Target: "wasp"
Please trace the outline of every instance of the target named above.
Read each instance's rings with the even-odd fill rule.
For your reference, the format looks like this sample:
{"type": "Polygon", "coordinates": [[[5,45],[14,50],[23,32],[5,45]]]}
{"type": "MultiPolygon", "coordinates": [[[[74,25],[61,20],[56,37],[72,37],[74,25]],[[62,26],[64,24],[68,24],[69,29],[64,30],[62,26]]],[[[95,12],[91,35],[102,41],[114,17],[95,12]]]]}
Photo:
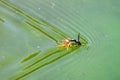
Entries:
{"type": "Polygon", "coordinates": [[[80,40],[80,34],[79,32],[77,40],[75,39],[69,39],[71,38],[66,39],[63,41],[61,42],[63,43],[60,43],[61,48],[62,47],[66,47],[68,49],[70,47],[74,46],[78,46],[82,45],[81,41],[80,40]]]}

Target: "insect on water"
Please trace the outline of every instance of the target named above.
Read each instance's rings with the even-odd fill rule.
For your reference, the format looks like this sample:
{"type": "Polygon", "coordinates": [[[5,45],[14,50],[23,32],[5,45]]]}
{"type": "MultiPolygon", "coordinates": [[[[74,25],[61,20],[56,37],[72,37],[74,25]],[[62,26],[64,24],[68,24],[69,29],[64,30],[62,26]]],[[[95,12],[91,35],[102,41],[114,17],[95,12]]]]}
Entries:
{"type": "Polygon", "coordinates": [[[71,38],[66,39],[59,44],[61,45],[59,46],[64,47],[68,49],[70,47],[74,46],[78,46],[82,45],[81,41],[80,40],[80,34],[78,34],[78,36],[77,40],[75,39],[69,39],[71,38]]]}

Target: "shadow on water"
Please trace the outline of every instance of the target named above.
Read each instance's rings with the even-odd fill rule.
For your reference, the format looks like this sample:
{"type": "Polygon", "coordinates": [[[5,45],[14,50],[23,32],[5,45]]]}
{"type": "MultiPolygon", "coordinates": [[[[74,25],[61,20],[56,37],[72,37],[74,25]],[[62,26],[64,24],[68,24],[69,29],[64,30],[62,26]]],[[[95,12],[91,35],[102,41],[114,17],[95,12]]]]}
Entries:
{"type": "Polygon", "coordinates": [[[30,60],[38,55],[41,51],[38,51],[34,53],[25,58],[20,62],[23,63],[29,60],[30,60]]]}
{"type": "Polygon", "coordinates": [[[37,29],[38,30],[42,31],[41,32],[49,37],[55,41],[57,40],[55,39],[49,35],[48,35],[50,32],[46,32],[49,33],[47,34],[41,30],[38,28],[32,25],[32,23],[35,23],[39,25],[39,26],[42,25],[43,25],[50,29],[56,33],[58,34],[56,35],[59,35],[65,38],[69,36],[68,35],[56,27],[47,22],[42,19],[37,20],[37,19],[34,18],[30,15],[21,9],[19,9],[5,1],[1,0],[0,1],[1,2],[7,6],[7,7],[11,9],[12,7],[12,10],[16,11],[20,14],[25,17],[30,21],[32,22],[30,23],[28,22],[26,23],[37,29]]]}
{"type": "Polygon", "coordinates": [[[6,22],[1,18],[0,18],[0,22],[6,22]]]}
{"type": "MultiPolygon", "coordinates": [[[[27,61],[32,62],[30,63],[23,68],[23,72],[21,72],[18,76],[17,75],[15,79],[18,80],[27,76],[35,71],[36,71],[42,68],[43,67],[48,65],[54,62],[59,60],[60,59],[73,52],[82,46],[77,46],[79,47],[73,47],[68,50],[68,51],[65,49],[62,50],[58,48],[53,48],[49,50],[44,51],[46,52],[38,51],[36,52],[23,59],[21,62],[22,65],[22,63],[26,63],[29,62],[27,61]],[[32,61],[33,57],[35,59],[36,59],[33,63],[32,61]],[[41,56],[42,55],[38,55],[40,54],[38,53],[45,54],[41,56]]],[[[37,20],[37,19],[34,18],[30,15],[24,11],[20,9],[17,8],[11,4],[5,1],[1,0],[0,1],[1,2],[10,9],[13,9],[11,10],[16,11],[24,17],[27,18],[26,22],[24,22],[33,28],[37,30],[52,40],[58,44],[58,40],[57,40],[56,36],[61,36],[63,38],[67,38],[70,36],[68,35],[56,27],[47,22],[42,19],[37,20]],[[51,32],[49,31],[48,33],[47,31],[42,29],[44,27],[42,26],[46,26],[49,30],[50,28],[51,32]],[[55,35],[49,34],[52,32],[56,33],[55,35]]],[[[85,45],[88,43],[86,39],[82,36],[80,36],[80,37],[82,41],[85,45]]],[[[72,30],[72,27],[71,28],[72,30]]]]}
{"type": "Polygon", "coordinates": [[[49,50],[46,52],[42,54],[47,54],[43,56],[40,56],[38,60],[26,67],[23,69],[27,69],[33,66],[38,63],[47,58],[60,52],[62,50],[56,49],[51,49],[49,52],[49,50]]]}
{"type": "Polygon", "coordinates": [[[35,71],[47,65],[52,63],[71,53],[77,49],[81,46],[76,47],[69,49],[67,52],[66,49],[61,50],[56,48],[56,49],[54,49],[54,52],[53,49],[49,50],[47,52],[45,52],[46,55],[43,56],[40,56],[38,60],[30,64],[30,65],[24,68],[24,70],[28,69],[29,70],[22,73],[20,75],[18,75],[18,77],[16,78],[16,80],[22,79],[21,78],[24,78],[26,76],[32,73],[35,71]],[[57,55],[51,59],[53,59],[47,60],[47,58],[51,57],[52,56],[56,54],[59,54],[59,55],[57,55]],[[41,64],[40,62],[44,60],[47,60],[48,60],[41,64]],[[36,64],[38,64],[38,66],[36,64]],[[34,67],[33,66],[34,66],[34,67]],[[33,68],[32,67],[33,67],[33,68]],[[29,69],[30,68],[30,69],[29,69]]]}

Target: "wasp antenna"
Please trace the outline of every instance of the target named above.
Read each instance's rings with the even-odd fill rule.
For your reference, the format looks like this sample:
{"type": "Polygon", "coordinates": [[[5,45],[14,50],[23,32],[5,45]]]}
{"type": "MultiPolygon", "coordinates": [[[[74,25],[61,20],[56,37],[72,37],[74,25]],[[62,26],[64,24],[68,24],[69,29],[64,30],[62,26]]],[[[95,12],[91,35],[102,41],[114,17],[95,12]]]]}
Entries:
{"type": "Polygon", "coordinates": [[[78,42],[80,39],[80,33],[78,33],[78,42]]]}
{"type": "Polygon", "coordinates": [[[80,37],[80,33],[78,33],[78,42],[77,40],[79,46],[80,45],[81,45],[80,37]]]}

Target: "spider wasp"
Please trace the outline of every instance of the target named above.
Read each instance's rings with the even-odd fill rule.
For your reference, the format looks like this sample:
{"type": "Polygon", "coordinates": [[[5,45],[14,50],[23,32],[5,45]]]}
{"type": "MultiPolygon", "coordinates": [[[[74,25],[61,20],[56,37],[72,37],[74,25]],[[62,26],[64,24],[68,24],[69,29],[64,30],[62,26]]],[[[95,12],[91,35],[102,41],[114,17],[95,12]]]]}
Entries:
{"type": "Polygon", "coordinates": [[[75,39],[69,39],[69,38],[64,40],[60,45],[60,46],[68,48],[74,46],[78,46],[82,45],[81,41],[80,40],[80,34],[79,32],[77,40],[75,39]]]}

